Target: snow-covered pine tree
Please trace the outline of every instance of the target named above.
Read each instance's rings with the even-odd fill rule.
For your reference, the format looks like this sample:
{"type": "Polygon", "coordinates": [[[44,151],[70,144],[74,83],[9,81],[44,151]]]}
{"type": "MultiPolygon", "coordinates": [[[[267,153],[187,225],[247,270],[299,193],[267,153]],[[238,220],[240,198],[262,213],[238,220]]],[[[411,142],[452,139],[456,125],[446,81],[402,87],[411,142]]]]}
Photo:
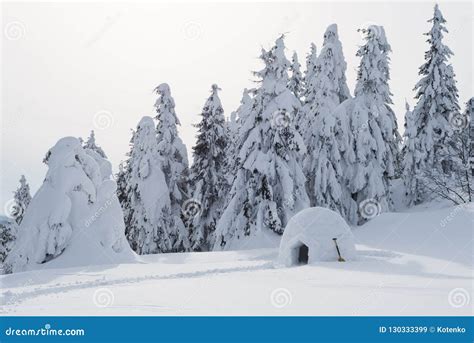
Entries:
{"type": "Polygon", "coordinates": [[[414,177],[415,173],[415,169],[416,159],[419,158],[419,152],[415,148],[416,132],[415,119],[408,103],[406,103],[406,108],[404,130],[404,144],[402,152],[403,160],[403,179],[405,190],[405,201],[408,206],[413,205],[416,195],[417,184],[418,180],[414,177]]]}
{"type": "Polygon", "coordinates": [[[450,200],[457,204],[465,203],[474,201],[474,176],[470,170],[470,163],[471,159],[474,155],[473,146],[474,135],[472,135],[472,122],[470,122],[474,114],[474,98],[471,98],[466,104],[466,108],[464,113],[458,115],[457,118],[451,115],[450,120],[454,132],[448,139],[447,151],[448,155],[447,157],[451,162],[451,171],[449,177],[445,182],[449,187],[444,186],[446,190],[444,193],[448,193],[450,200]]]}
{"type": "Polygon", "coordinates": [[[99,154],[102,158],[107,159],[107,157],[104,151],[101,147],[96,144],[95,135],[94,129],[93,131],[92,129],[90,135],[85,143],[84,142],[83,148],[92,150],[99,154]]]}
{"type": "Polygon", "coordinates": [[[175,112],[175,102],[171,95],[169,85],[164,83],[156,87],[155,91],[159,96],[155,104],[157,114],[155,118],[158,120],[156,131],[157,132],[158,152],[162,159],[162,170],[165,176],[167,187],[169,191],[171,217],[170,226],[168,231],[172,237],[172,251],[184,251],[189,249],[189,239],[187,231],[183,222],[183,214],[188,213],[185,205],[188,199],[188,192],[187,188],[189,172],[188,167],[188,161],[186,147],[178,135],[177,127],[180,123],[175,112]]]}
{"type": "Polygon", "coordinates": [[[466,107],[466,118],[469,119],[469,148],[470,152],[469,161],[470,166],[471,174],[474,178],[474,98],[472,98],[467,102],[466,107]]]}
{"type": "Polygon", "coordinates": [[[28,184],[24,175],[22,175],[19,181],[20,185],[14,193],[14,204],[12,210],[12,214],[11,212],[12,217],[19,226],[23,218],[25,212],[31,200],[30,189],[28,184]]]}
{"type": "Polygon", "coordinates": [[[342,50],[342,46],[338,36],[337,25],[332,23],[327,29],[324,35],[324,41],[322,49],[316,63],[317,72],[309,82],[310,88],[308,90],[312,95],[313,102],[307,104],[308,127],[310,134],[307,144],[307,153],[304,164],[304,168],[307,179],[308,191],[312,206],[321,206],[335,210],[347,217],[351,207],[347,208],[345,199],[348,195],[343,179],[338,142],[336,136],[337,130],[337,122],[334,111],[338,105],[350,97],[345,77],[346,65],[342,50]]]}
{"type": "Polygon", "coordinates": [[[228,194],[228,182],[226,176],[226,151],[228,142],[222,105],[218,95],[218,86],[213,84],[211,94],[204,106],[201,115],[201,122],[196,125],[198,132],[196,144],[193,149],[194,160],[190,172],[190,185],[192,197],[199,205],[201,209],[197,215],[192,215],[185,220],[190,232],[190,246],[193,251],[208,251],[213,247],[215,240],[215,232],[216,224],[221,215],[223,204],[222,200],[228,194]]]}
{"type": "Polygon", "coordinates": [[[292,62],[290,67],[291,75],[289,82],[289,88],[294,94],[298,99],[301,99],[303,92],[303,78],[302,74],[300,70],[301,66],[298,60],[298,57],[296,52],[294,52],[292,58],[292,62]]]}
{"type": "Polygon", "coordinates": [[[427,196],[425,186],[430,182],[429,175],[436,168],[441,168],[446,172],[451,162],[439,159],[447,153],[442,151],[447,146],[446,141],[452,130],[449,121],[450,117],[459,112],[458,95],[453,67],[447,62],[454,53],[442,42],[443,34],[448,32],[445,26],[446,21],[436,4],[433,17],[428,21],[432,23],[432,29],[427,33],[430,48],[425,54],[426,62],[419,68],[419,73],[422,77],[415,87],[417,103],[413,111],[416,129],[416,139],[415,146],[420,155],[415,164],[415,174],[411,176],[419,179],[415,192],[414,203],[421,203],[427,196]]]}
{"type": "Polygon", "coordinates": [[[239,150],[239,167],[231,190],[228,204],[217,225],[215,249],[228,249],[247,236],[254,237],[256,242],[274,233],[281,234],[289,218],[295,213],[309,205],[309,201],[305,189],[305,178],[297,159],[305,152],[304,142],[289,117],[295,115],[300,109],[300,102],[288,88],[288,72],[290,63],[285,56],[283,36],[281,36],[270,51],[262,50],[261,58],[265,65],[264,69],[254,74],[261,78],[261,85],[256,91],[251,110],[240,127],[239,139],[242,143],[239,150]]]}
{"type": "MultiPolygon", "coordinates": [[[[125,234],[127,238],[130,231],[130,226],[128,225],[130,222],[130,218],[129,216],[131,212],[128,194],[129,194],[130,190],[126,188],[129,182],[128,164],[130,155],[130,151],[127,155],[128,157],[126,161],[122,161],[119,165],[119,170],[117,174],[115,174],[115,180],[117,184],[117,197],[122,208],[125,225],[125,234]]],[[[132,129],[132,139],[130,143],[131,145],[133,140],[133,136],[135,132],[132,129]]]]}
{"type": "Polygon", "coordinates": [[[306,68],[304,74],[301,93],[302,108],[294,119],[294,124],[296,128],[299,132],[302,137],[305,144],[309,141],[309,137],[311,136],[310,130],[308,127],[309,122],[308,115],[311,109],[311,105],[314,101],[314,87],[310,84],[317,73],[317,49],[315,44],[311,43],[310,47],[310,51],[306,58],[306,68]]]}
{"type": "Polygon", "coordinates": [[[104,151],[101,147],[96,144],[95,133],[92,129],[90,135],[85,143],[80,139],[82,145],[87,154],[94,158],[99,165],[102,176],[103,174],[107,180],[112,173],[112,167],[104,151]]]}
{"type": "MultiPolygon", "coordinates": [[[[234,181],[239,163],[238,153],[242,143],[240,139],[240,132],[243,130],[248,130],[248,128],[241,128],[252,110],[253,102],[251,95],[255,90],[244,89],[239,108],[231,114],[231,119],[228,123],[228,142],[226,155],[227,163],[226,161],[227,169],[226,176],[229,190],[230,189],[234,181]]],[[[228,197],[225,197],[223,206],[225,209],[226,205],[225,202],[228,197]]]]}
{"type": "Polygon", "coordinates": [[[389,59],[388,55],[391,50],[386,38],[384,29],[380,26],[372,25],[368,28],[361,31],[365,34],[366,43],[358,49],[357,56],[362,57],[358,71],[355,97],[340,105],[337,116],[341,123],[340,147],[343,154],[346,181],[353,198],[358,204],[360,212],[359,223],[371,217],[375,204],[377,212],[389,210],[391,204],[389,186],[389,181],[394,175],[400,137],[398,133],[396,119],[393,111],[390,107],[391,102],[391,95],[388,83],[389,79],[389,59]]]}
{"type": "Polygon", "coordinates": [[[306,99],[308,97],[307,93],[308,89],[307,85],[309,84],[311,79],[313,79],[314,75],[317,71],[316,62],[317,64],[317,48],[315,44],[311,43],[310,47],[310,51],[308,55],[306,57],[306,67],[303,80],[304,86],[304,93],[306,99]]]}
{"type": "Polygon", "coordinates": [[[126,169],[127,163],[126,161],[122,161],[119,165],[119,170],[117,174],[116,173],[115,178],[117,185],[117,196],[119,200],[119,201],[122,205],[125,201],[127,197],[127,173],[126,169]]]}
{"type": "Polygon", "coordinates": [[[3,264],[7,257],[14,243],[16,236],[16,232],[18,228],[15,221],[5,218],[0,218],[0,274],[4,274],[7,271],[3,264]]]}
{"type": "Polygon", "coordinates": [[[424,173],[427,180],[424,185],[429,192],[437,197],[448,200],[457,205],[474,201],[474,178],[469,168],[469,159],[473,154],[470,134],[469,119],[472,115],[473,100],[471,99],[466,105],[466,110],[463,114],[459,113],[454,116],[450,116],[450,122],[453,130],[445,140],[446,146],[438,152],[441,156],[437,157],[442,161],[449,161],[449,169],[435,168],[424,173]]]}
{"type": "Polygon", "coordinates": [[[127,198],[125,202],[129,207],[124,210],[127,228],[126,233],[129,243],[133,250],[139,254],[149,254],[173,251],[173,245],[175,241],[170,223],[172,219],[170,211],[170,201],[169,192],[163,172],[157,145],[155,126],[152,117],[142,117],[132,138],[130,155],[127,163],[126,188],[127,198]]]}

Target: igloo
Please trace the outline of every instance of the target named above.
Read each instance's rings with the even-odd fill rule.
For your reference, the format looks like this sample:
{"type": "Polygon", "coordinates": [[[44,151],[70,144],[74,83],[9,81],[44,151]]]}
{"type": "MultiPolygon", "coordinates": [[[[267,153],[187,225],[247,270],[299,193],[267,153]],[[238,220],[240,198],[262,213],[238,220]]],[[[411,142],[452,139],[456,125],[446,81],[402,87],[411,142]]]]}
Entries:
{"type": "Polygon", "coordinates": [[[281,241],[279,251],[279,263],[288,266],[314,263],[320,261],[339,261],[338,246],[341,257],[346,261],[355,259],[356,253],[353,235],[350,228],[339,214],[331,210],[320,207],[313,207],[301,211],[292,217],[289,221],[284,231],[281,241]]]}

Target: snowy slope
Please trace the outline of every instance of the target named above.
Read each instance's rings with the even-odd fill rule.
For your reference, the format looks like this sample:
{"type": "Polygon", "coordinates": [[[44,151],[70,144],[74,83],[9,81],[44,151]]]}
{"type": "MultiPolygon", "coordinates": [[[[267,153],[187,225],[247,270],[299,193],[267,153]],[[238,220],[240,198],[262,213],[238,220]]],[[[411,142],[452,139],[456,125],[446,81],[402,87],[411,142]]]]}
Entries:
{"type": "Polygon", "coordinates": [[[359,256],[357,261],[343,263],[327,262],[290,268],[276,268],[277,248],[240,251],[151,255],[141,258],[141,263],[95,266],[84,268],[51,269],[1,276],[3,312],[10,315],[472,315],[471,306],[473,274],[473,230],[474,204],[467,207],[453,207],[431,211],[382,214],[354,231],[359,256]]]}

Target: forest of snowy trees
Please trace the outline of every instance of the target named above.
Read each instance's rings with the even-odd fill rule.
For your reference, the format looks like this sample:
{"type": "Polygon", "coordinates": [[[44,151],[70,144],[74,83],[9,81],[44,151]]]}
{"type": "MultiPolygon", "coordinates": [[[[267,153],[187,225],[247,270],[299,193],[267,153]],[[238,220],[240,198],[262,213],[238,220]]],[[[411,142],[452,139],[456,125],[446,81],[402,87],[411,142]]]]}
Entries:
{"type": "Polygon", "coordinates": [[[227,250],[240,247],[243,241],[281,235],[292,216],[306,207],[321,206],[337,211],[350,225],[360,225],[382,212],[394,210],[393,187],[404,187],[404,206],[412,206],[437,199],[447,199],[455,205],[473,201],[474,151],[474,98],[460,106],[454,70],[449,60],[453,53],[442,41],[447,32],[445,19],[436,4],[430,22],[424,63],[419,70],[419,80],[415,86],[415,104],[406,104],[405,123],[397,124],[390,88],[390,43],[383,26],[372,25],[361,30],[365,43],[355,52],[359,58],[356,85],[352,96],[346,81],[346,64],[336,23],[325,30],[323,44],[319,50],[311,43],[303,72],[296,52],[288,60],[283,34],[268,51],[262,48],[260,55],[263,68],[253,73],[258,86],[244,90],[240,106],[226,119],[219,95],[220,88],[214,84],[200,114],[195,144],[192,148],[193,161],[189,165],[187,150],[178,133],[180,122],[170,87],[164,83],[156,87],[156,117],[143,117],[133,131],[126,160],[121,163],[114,180],[109,178],[111,171],[105,152],[96,144],[94,131],[86,141],[72,138],[50,149],[44,161],[50,168],[40,192],[31,199],[27,182],[23,175],[14,198],[13,221],[0,224],[1,259],[7,271],[21,270],[21,266],[32,261],[40,263],[53,259],[70,245],[78,214],[69,206],[80,203],[83,209],[112,206],[108,202],[120,203],[123,214],[119,225],[104,231],[101,243],[116,252],[121,251],[124,238],[137,254],[195,251],[227,250]],[[52,214],[47,221],[35,206],[43,207],[52,214]],[[40,200],[48,191],[54,197],[46,204],[40,200]],[[38,238],[31,236],[32,228],[37,228],[38,238]],[[73,212],[77,215],[73,220],[67,217],[73,212]],[[404,126],[403,137],[399,126],[404,126]],[[76,184],[70,179],[79,178],[76,184]],[[48,185],[57,184],[54,190],[48,185]]]}

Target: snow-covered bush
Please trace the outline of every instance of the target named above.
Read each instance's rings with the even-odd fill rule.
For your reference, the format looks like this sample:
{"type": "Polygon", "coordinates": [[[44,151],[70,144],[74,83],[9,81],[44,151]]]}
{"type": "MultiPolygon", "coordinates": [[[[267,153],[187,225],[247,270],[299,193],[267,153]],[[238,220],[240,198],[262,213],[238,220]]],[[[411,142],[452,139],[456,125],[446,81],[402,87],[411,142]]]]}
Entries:
{"type": "Polygon", "coordinates": [[[469,163],[470,157],[474,156],[472,140],[473,138],[470,134],[469,119],[472,115],[474,108],[474,99],[471,98],[467,103],[465,112],[461,114],[457,114],[457,118],[451,118],[451,124],[454,130],[446,140],[446,145],[443,149],[439,151],[439,157],[444,161],[449,161],[449,168],[445,169],[435,168],[425,171],[426,180],[424,182],[424,186],[430,193],[439,198],[448,200],[457,205],[474,201],[474,177],[469,167],[469,163]]]}

